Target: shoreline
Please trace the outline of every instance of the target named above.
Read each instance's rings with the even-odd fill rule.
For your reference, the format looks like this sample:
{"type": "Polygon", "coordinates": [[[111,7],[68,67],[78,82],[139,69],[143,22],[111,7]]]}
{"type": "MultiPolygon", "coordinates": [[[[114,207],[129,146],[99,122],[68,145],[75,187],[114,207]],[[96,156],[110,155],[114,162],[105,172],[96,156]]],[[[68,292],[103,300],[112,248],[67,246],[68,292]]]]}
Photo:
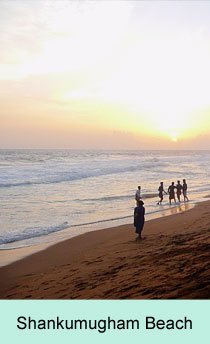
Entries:
{"type": "MultiPolygon", "coordinates": [[[[109,220],[111,221],[107,221],[107,227],[103,221],[103,225],[98,223],[98,226],[92,228],[91,225],[85,226],[81,233],[72,233],[66,234],[62,239],[61,237],[57,240],[52,241],[43,243],[39,243],[27,246],[0,249],[0,268],[11,264],[15,262],[23,259],[33,254],[37,253],[57,244],[58,243],[66,241],[85,234],[87,233],[106,230],[109,229],[113,229],[117,228],[121,226],[129,226],[133,224],[129,223],[121,224],[117,225],[113,224],[114,221],[109,220]]],[[[188,211],[196,206],[199,202],[194,203],[190,202],[185,202],[187,203],[182,202],[181,204],[173,205],[166,208],[163,207],[162,209],[152,213],[146,214],[146,222],[157,219],[188,211]]],[[[53,234],[56,235],[60,235],[60,231],[53,234]]],[[[70,229],[70,227],[65,230],[66,231],[70,229]]],[[[130,217],[133,218],[132,214],[130,217]]],[[[74,229],[74,227],[71,228],[74,229]]]]}
{"type": "Polygon", "coordinates": [[[210,254],[209,232],[210,228],[210,201],[205,201],[196,205],[193,209],[173,215],[147,221],[143,233],[146,239],[139,242],[135,241],[134,227],[130,225],[124,225],[112,228],[90,232],[65,240],[6,266],[0,268],[0,299],[15,299],[116,299],[129,298],[133,299],[152,298],[210,298],[209,285],[210,270],[209,266],[210,254]]]}

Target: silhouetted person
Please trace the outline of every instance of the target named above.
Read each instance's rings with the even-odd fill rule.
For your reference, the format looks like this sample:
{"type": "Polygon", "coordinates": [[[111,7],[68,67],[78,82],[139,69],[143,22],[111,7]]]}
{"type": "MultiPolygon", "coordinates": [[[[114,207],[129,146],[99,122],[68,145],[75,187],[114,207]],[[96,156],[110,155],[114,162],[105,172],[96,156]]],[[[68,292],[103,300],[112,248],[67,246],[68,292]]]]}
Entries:
{"type": "Polygon", "coordinates": [[[136,202],[140,201],[141,199],[141,186],[138,186],[138,188],[135,194],[135,198],[136,202]]]}
{"type": "Polygon", "coordinates": [[[174,183],[173,181],[169,187],[168,188],[169,200],[170,206],[171,204],[171,200],[173,199],[176,204],[175,191],[176,186],[175,188],[174,183]]]}
{"type": "Polygon", "coordinates": [[[137,202],[137,205],[134,210],[134,226],[136,229],[135,231],[138,235],[137,239],[142,239],[142,238],[141,234],[144,226],[145,218],[145,213],[144,202],[140,200],[140,201],[137,202]]]}
{"type": "Polygon", "coordinates": [[[176,187],[177,191],[177,197],[179,202],[181,202],[180,198],[183,187],[182,186],[180,183],[180,182],[178,179],[176,187]]]}
{"type": "Polygon", "coordinates": [[[182,185],[183,190],[184,202],[187,200],[188,202],[189,200],[187,196],[187,184],[185,179],[183,179],[183,187],[182,185]]]}
{"type": "Polygon", "coordinates": [[[159,193],[159,197],[160,199],[157,204],[160,205],[158,204],[162,204],[163,198],[163,193],[167,194],[167,191],[166,193],[163,186],[163,182],[160,182],[160,185],[158,189],[159,193]]]}

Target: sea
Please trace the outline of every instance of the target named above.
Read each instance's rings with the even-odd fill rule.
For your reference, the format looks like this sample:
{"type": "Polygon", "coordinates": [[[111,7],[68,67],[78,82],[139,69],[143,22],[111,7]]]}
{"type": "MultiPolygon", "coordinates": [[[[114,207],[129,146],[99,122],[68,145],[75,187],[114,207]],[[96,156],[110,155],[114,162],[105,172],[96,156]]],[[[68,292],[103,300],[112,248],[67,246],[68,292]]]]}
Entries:
{"type": "Polygon", "coordinates": [[[135,204],[134,196],[138,185],[141,185],[143,199],[146,211],[146,220],[167,215],[188,209],[198,202],[210,198],[210,151],[164,151],[86,150],[0,150],[0,250],[12,249],[43,244],[51,244],[91,231],[132,223],[135,204]],[[172,181],[182,180],[183,178],[187,179],[189,203],[184,203],[182,198],[181,205],[169,205],[168,196],[164,196],[163,205],[157,205],[159,183],[163,180],[166,191],[172,181]]]}

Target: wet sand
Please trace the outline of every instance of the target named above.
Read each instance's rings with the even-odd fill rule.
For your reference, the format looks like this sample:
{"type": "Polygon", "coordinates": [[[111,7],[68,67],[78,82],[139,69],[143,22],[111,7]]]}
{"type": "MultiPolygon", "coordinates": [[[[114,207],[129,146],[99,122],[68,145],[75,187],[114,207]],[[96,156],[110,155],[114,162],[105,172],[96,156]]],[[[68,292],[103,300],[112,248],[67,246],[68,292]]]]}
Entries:
{"type": "Polygon", "coordinates": [[[189,211],[149,221],[145,223],[143,235],[145,239],[141,241],[136,241],[133,225],[126,225],[88,233],[59,243],[46,249],[4,267],[0,268],[0,299],[172,299],[210,299],[210,293],[210,200],[199,204],[189,211]]]}

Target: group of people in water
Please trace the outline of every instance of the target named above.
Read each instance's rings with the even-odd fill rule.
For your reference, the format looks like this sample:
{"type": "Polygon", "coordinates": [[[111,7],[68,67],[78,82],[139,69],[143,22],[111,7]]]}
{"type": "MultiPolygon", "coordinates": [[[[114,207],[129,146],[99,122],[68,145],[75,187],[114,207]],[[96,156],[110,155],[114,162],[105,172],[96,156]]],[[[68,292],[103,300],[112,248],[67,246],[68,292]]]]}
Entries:
{"type": "Polygon", "coordinates": [[[159,188],[158,187],[159,194],[160,201],[156,204],[162,204],[163,199],[163,195],[164,193],[169,195],[169,200],[170,206],[173,199],[176,204],[175,188],[176,189],[176,193],[179,204],[181,201],[181,195],[183,192],[184,202],[189,200],[187,194],[187,186],[186,179],[183,179],[183,184],[181,184],[180,180],[178,180],[176,186],[174,182],[172,182],[170,186],[168,188],[168,192],[165,191],[163,186],[163,182],[161,182],[159,188]]]}
{"type": "MultiPolygon", "coordinates": [[[[173,199],[176,204],[176,195],[179,203],[181,202],[181,194],[183,194],[184,200],[184,202],[189,201],[187,194],[187,186],[186,179],[183,179],[183,183],[181,184],[180,180],[178,180],[176,186],[174,182],[172,182],[169,186],[167,192],[164,189],[163,182],[160,182],[160,185],[158,189],[159,194],[159,198],[160,198],[157,204],[160,205],[162,204],[164,194],[165,194],[169,195],[169,200],[170,206],[173,199]]],[[[135,194],[135,198],[137,205],[134,210],[134,226],[138,235],[137,239],[142,239],[142,238],[141,234],[144,226],[145,217],[145,213],[144,202],[142,201],[141,192],[141,186],[138,186],[138,188],[135,194]]]]}

